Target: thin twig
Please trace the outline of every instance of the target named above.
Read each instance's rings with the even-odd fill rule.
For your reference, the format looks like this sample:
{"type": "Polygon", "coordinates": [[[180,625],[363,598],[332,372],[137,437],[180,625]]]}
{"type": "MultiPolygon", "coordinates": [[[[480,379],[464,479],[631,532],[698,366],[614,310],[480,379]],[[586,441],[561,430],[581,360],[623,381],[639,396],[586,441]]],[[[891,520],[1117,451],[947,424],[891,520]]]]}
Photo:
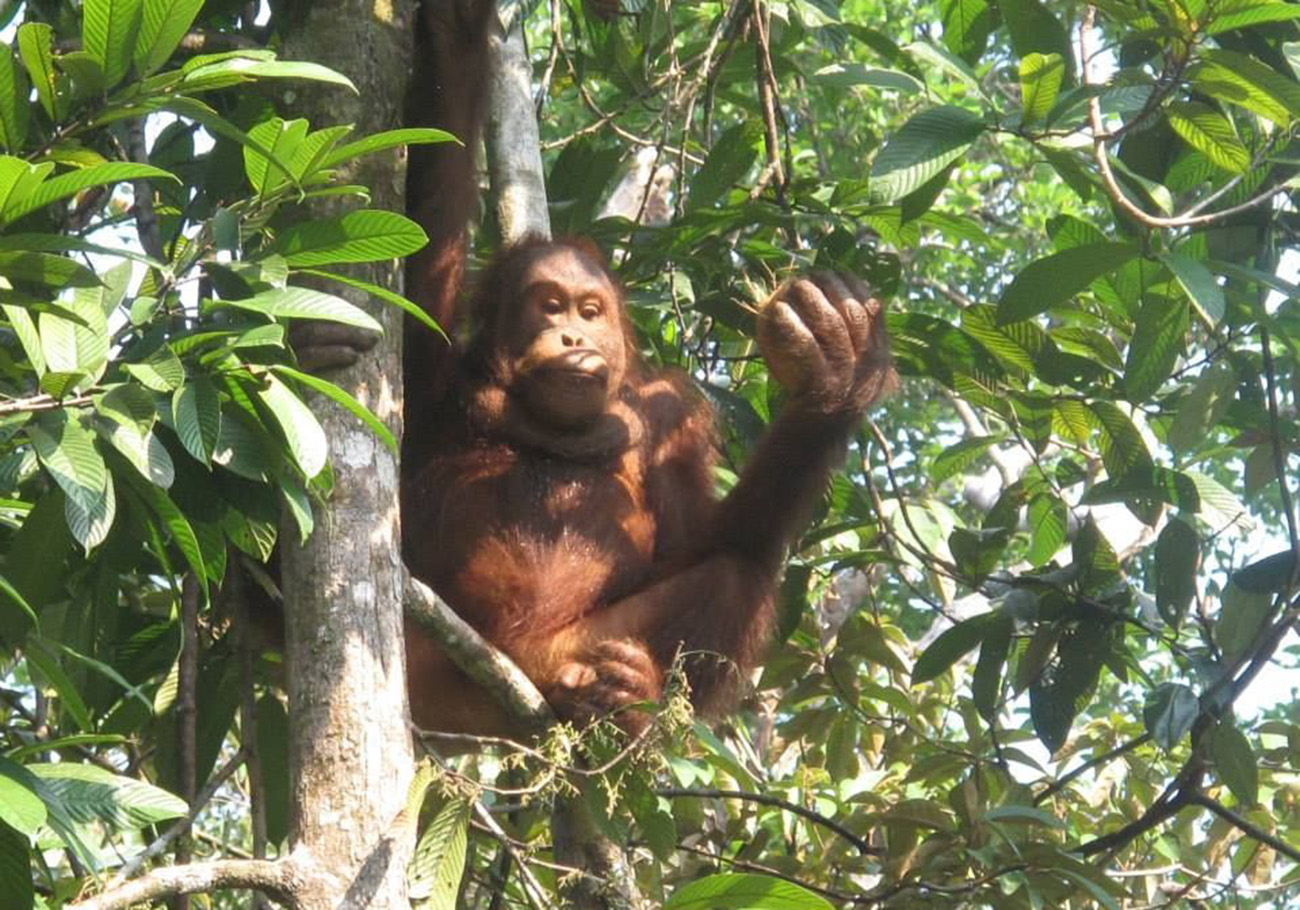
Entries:
{"type": "Polygon", "coordinates": [[[704,788],[659,788],[655,790],[656,795],[668,798],[736,799],[782,809],[814,823],[835,833],[852,844],[864,855],[880,855],[882,851],[838,822],[812,810],[778,797],[745,791],[704,788]]]}
{"type": "Polygon", "coordinates": [[[1294,862],[1300,863],[1300,849],[1264,829],[1203,793],[1197,793],[1191,798],[1192,802],[1207,809],[1250,837],[1286,856],[1294,862]]]}

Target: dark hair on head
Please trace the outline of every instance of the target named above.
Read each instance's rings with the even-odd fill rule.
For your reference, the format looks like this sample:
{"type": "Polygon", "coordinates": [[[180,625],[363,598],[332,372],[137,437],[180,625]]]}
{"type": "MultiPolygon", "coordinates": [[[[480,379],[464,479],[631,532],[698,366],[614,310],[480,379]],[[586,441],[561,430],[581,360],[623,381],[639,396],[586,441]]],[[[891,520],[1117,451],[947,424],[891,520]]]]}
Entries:
{"type": "Polygon", "coordinates": [[[466,349],[466,358],[472,371],[489,375],[494,371],[494,360],[500,353],[496,333],[503,307],[517,306],[523,274],[536,257],[549,250],[560,248],[572,250],[600,269],[613,286],[618,300],[618,317],[624,336],[629,378],[639,374],[641,361],[635,329],[627,313],[625,288],[610,269],[605,255],[591,239],[584,237],[565,237],[552,240],[536,234],[529,234],[499,252],[477,278],[470,302],[470,336],[466,349]]]}

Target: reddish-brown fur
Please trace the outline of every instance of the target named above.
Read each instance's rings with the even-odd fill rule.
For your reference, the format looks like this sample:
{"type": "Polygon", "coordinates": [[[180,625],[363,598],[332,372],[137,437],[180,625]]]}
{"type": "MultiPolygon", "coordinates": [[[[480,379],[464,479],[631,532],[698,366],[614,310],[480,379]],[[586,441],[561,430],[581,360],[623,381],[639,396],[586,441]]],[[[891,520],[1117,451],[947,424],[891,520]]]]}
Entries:
{"type": "MultiPolygon", "coordinates": [[[[610,280],[629,365],[598,426],[575,431],[550,425],[520,404],[502,334],[520,316],[522,271],[543,256],[605,270],[589,242],[533,240],[508,249],[487,269],[469,306],[471,336],[462,349],[413,324],[408,327],[402,516],[407,564],[476,629],[515,660],[563,716],[584,718],[659,696],[665,670],[682,653],[695,701],[704,710],[718,705],[740,673],[753,665],[767,638],[783,553],[817,499],[859,415],[891,375],[879,309],[850,278],[795,283],[775,298],[759,331],[774,372],[795,386],[793,402],[776,421],[731,493],[720,502],[714,494],[714,425],[711,410],[680,373],[650,369],[640,359],[618,287],[610,280]],[[845,325],[860,327],[851,347],[845,325]]],[[[409,188],[413,214],[431,235],[430,247],[409,264],[408,291],[450,332],[456,326],[468,221],[476,199],[472,150],[483,106],[483,37],[494,2],[442,0],[427,6],[422,58],[433,64],[412,107],[421,122],[451,130],[466,140],[465,148],[439,146],[413,152],[409,188]]],[[[509,732],[500,714],[422,631],[408,627],[408,669],[414,720],[423,727],[473,732],[509,732]]],[[[641,716],[624,714],[621,722],[635,729],[641,716]]]]}

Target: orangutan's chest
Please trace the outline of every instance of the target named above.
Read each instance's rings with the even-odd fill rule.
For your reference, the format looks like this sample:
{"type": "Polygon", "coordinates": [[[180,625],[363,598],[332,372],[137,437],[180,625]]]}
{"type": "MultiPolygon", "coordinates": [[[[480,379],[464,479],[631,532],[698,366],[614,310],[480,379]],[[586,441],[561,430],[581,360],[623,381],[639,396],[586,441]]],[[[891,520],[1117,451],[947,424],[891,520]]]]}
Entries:
{"type": "Polygon", "coordinates": [[[441,544],[434,587],[471,622],[482,616],[512,624],[575,618],[630,591],[648,574],[653,558],[656,521],[647,503],[642,470],[634,457],[628,456],[615,465],[577,465],[540,458],[503,456],[490,464],[479,461],[474,470],[446,475],[436,537],[441,544]]]}

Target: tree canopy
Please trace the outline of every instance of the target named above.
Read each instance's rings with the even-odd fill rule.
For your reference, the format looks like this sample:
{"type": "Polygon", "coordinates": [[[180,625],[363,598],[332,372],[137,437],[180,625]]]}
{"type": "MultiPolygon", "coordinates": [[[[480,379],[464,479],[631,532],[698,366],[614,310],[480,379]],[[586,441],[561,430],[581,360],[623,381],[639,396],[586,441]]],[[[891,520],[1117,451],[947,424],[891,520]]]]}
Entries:
{"type": "MultiPolygon", "coordinates": [[[[720,412],[726,487],[783,395],[754,351],[753,310],[784,277],[813,268],[854,271],[885,298],[901,387],[866,420],[784,577],[778,643],[735,712],[710,729],[670,697],[647,744],[557,727],[542,741],[425,760],[411,793],[425,820],[407,880],[417,907],[549,906],[577,872],[557,862],[549,807],[557,798],[587,805],[597,832],[624,853],[633,890],[666,907],[1162,908],[1193,900],[1245,908],[1287,907],[1300,887],[1300,716],[1296,682],[1300,538],[1294,499],[1300,443],[1300,265],[1294,208],[1300,116],[1300,5],[1277,0],[956,0],[624,1],[613,18],[602,3],[500,4],[502,25],[522,22],[528,41],[552,224],[558,233],[591,235],[610,252],[649,357],[687,371],[720,412]]],[[[430,129],[357,136],[346,124],[306,122],[294,109],[295,87],[355,91],[326,61],[284,60],[274,52],[301,22],[299,4],[171,0],[29,0],[0,7],[0,512],[0,891],[17,910],[59,907],[179,859],[276,856],[289,838],[289,731],[279,656],[253,638],[233,567],[257,585],[278,537],[310,536],[336,477],[309,391],[343,406],[389,446],[394,437],[366,403],[296,366],[284,330],[296,318],[376,326],[354,294],[411,311],[398,292],[345,271],[353,263],[388,263],[420,248],[423,232],[348,181],[354,159],[448,136],[430,129]],[[322,215],[318,199],[352,204],[322,215]]],[[[474,246],[484,258],[499,244],[490,205],[474,246]]],[[[218,891],[213,906],[251,907],[248,893],[218,891]]]]}

